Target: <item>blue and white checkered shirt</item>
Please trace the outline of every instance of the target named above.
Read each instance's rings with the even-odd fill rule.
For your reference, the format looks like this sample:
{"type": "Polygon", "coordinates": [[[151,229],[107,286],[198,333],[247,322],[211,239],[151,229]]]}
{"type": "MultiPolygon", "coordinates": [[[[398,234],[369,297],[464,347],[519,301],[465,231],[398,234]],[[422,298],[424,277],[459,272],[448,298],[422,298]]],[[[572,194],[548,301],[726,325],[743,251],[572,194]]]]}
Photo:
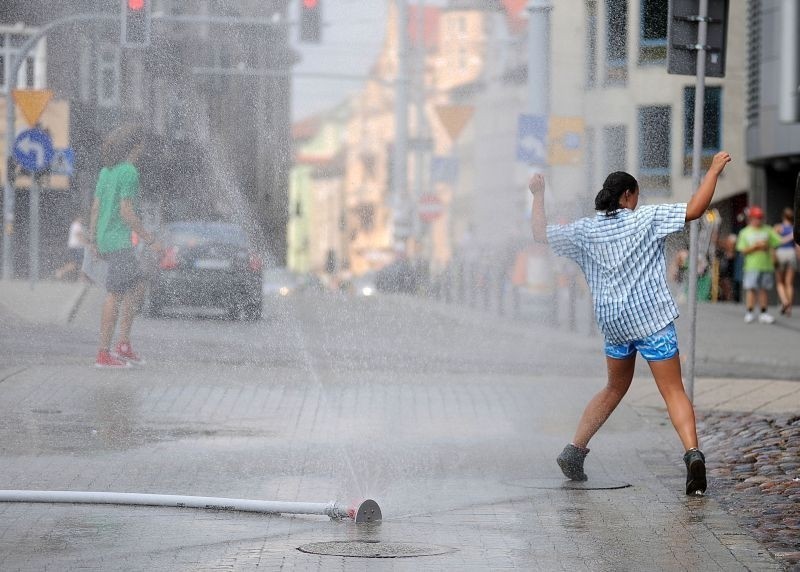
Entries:
{"type": "Polygon", "coordinates": [[[678,310],[669,290],[666,279],[665,238],[670,234],[684,229],[687,203],[638,206],[635,210],[623,209],[611,216],[599,212],[593,217],[584,218],[567,225],[548,225],[547,238],[554,253],[574,260],[582,269],[592,293],[594,309],[598,325],[608,341],[617,344],[644,338],[659,331],[679,316],[678,310]]]}

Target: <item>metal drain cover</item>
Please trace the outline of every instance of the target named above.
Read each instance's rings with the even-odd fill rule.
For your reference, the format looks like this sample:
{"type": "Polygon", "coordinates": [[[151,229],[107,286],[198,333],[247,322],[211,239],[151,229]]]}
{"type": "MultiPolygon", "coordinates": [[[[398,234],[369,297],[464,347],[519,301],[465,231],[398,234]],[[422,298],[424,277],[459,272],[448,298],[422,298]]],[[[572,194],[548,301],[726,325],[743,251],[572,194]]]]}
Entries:
{"type": "Polygon", "coordinates": [[[574,481],[555,478],[550,479],[546,478],[538,479],[523,479],[507,482],[508,485],[538,489],[557,489],[580,490],[605,490],[626,488],[632,486],[629,483],[607,479],[590,479],[586,481],[574,481]]]}
{"type": "Polygon", "coordinates": [[[321,555],[364,558],[404,558],[441,555],[456,551],[455,549],[441,546],[402,542],[386,542],[375,540],[354,540],[350,541],[334,541],[311,543],[300,546],[298,550],[305,553],[321,555]]]}

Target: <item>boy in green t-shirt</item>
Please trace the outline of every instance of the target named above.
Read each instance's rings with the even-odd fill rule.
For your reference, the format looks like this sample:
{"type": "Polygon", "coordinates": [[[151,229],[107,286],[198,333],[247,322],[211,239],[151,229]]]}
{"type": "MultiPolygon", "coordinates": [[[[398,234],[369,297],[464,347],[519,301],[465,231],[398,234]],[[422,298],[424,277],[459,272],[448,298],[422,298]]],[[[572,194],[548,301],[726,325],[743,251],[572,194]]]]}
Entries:
{"type": "Polygon", "coordinates": [[[129,126],[120,128],[111,135],[104,145],[103,154],[104,166],[99,175],[92,210],[90,229],[90,240],[95,250],[108,264],[108,273],[105,286],[107,294],[102,310],[100,340],[95,366],[103,368],[120,368],[143,362],[131,347],[130,334],[134,318],[143,298],[145,283],[133,246],[131,233],[135,232],[144,243],[155,249],[159,248],[153,235],[145,229],[136,212],[136,205],[139,188],[139,175],[135,164],[142,150],[142,132],[129,126]],[[114,353],[110,348],[119,317],[119,339],[114,353]]]}
{"type": "Polygon", "coordinates": [[[749,224],[738,235],[736,249],[744,255],[743,280],[743,287],[746,291],[746,302],[747,310],[744,319],[747,324],[754,321],[754,310],[757,290],[761,312],[758,319],[760,323],[770,324],[774,322],[774,317],[767,312],[768,300],[768,290],[774,288],[774,264],[771,250],[781,244],[781,240],[772,227],[763,224],[764,216],[762,209],[757,206],[751,206],[748,213],[749,224]]]}

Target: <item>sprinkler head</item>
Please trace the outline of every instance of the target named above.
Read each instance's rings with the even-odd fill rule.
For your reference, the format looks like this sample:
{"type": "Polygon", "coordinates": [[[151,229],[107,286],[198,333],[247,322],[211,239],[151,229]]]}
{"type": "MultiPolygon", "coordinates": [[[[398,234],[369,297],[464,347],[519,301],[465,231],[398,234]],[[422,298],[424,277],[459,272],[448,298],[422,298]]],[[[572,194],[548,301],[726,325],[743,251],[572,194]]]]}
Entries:
{"type": "Polygon", "coordinates": [[[350,509],[351,515],[356,524],[362,524],[377,523],[381,522],[382,518],[381,510],[377,503],[374,500],[368,499],[363,501],[357,506],[350,509]]]}

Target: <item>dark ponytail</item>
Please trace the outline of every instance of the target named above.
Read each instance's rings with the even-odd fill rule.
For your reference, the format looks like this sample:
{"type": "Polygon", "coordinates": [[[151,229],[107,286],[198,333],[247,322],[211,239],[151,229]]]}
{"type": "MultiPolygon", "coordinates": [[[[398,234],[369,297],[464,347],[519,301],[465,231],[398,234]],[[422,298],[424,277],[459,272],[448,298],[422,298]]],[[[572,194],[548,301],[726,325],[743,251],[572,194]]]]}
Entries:
{"type": "Polygon", "coordinates": [[[638,187],[638,183],[633,176],[625,172],[618,171],[610,174],[606,179],[602,188],[595,198],[595,210],[603,212],[608,215],[613,215],[620,209],[619,202],[626,190],[635,191],[638,187]]]}

